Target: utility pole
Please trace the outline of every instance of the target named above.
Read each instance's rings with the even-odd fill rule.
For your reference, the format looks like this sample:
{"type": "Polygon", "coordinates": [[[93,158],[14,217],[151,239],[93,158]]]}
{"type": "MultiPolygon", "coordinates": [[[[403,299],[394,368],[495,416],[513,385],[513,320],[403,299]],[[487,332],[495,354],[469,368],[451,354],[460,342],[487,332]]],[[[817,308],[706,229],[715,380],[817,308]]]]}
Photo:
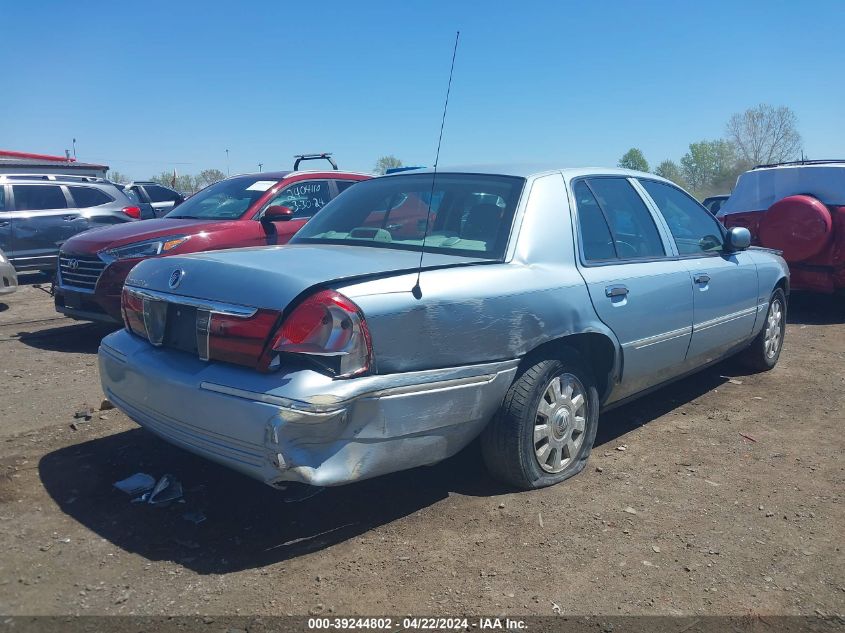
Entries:
{"type": "Polygon", "coordinates": [[[227,174],[227,178],[230,174],[229,157],[229,149],[225,149],[226,156],[227,174]]]}
{"type": "Polygon", "coordinates": [[[263,163],[258,163],[259,171],[260,172],[261,172],[263,167],[263,163]]]}
{"type": "Polygon", "coordinates": [[[75,144],[76,144],[76,139],[74,138],[72,139],[73,155],[73,156],[75,160],[77,156],[75,144]]]}

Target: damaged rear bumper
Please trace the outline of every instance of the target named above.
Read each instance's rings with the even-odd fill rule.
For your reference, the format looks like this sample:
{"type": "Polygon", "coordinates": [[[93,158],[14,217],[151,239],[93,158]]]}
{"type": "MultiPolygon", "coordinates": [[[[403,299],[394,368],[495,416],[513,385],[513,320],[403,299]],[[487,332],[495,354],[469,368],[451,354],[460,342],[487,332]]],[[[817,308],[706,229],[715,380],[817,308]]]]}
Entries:
{"type": "Polygon", "coordinates": [[[516,372],[518,360],[451,368],[336,380],[315,371],[299,368],[267,374],[220,363],[206,363],[189,355],[153,347],[122,330],[103,339],[99,354],[101,380],[107,397],[136,422],[174,444],[268,483],[297,482],[321,486],[338,485],[439,461],[455,453],[476,437],[498,408],[516,372]]]}

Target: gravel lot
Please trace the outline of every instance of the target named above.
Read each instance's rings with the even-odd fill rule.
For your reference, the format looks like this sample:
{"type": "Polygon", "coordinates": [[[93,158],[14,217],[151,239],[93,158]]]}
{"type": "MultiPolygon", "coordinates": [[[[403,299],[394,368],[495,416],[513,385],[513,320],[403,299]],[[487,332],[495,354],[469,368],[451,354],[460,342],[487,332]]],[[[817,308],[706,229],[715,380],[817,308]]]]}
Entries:
{"type": "Polygon", "coordinates": [[[23,288],[0,302],[1,384],[0,433],[0,613],[11,614],[505,614],[842,614],[845,610],[845,557],[843,553],[845,470],[845,302],[815,297],[794,297],[780,366],[768,374],[748,375],[726,362],[604,416],[591,461],[584,473],[561,486],[524,494],[504,489],[488,479],[475,446],[445,463],[332,490],[297,504],[281,504],[278,492],[164,444],[114,410],[97,413],[72,429],[74,411],[101,403],[96,354],[99,339],[110,329],[61,318],[53,312],[51,298],[31,285],[45,279],[22,275],[23,288]],[[184,484],[186,504],[162,508],[131,504],[111,483],[138,471],[175,475],[184,484]],[[182,518],[183,512],[202,510],[208,519],[198,526],[182,518]]]}

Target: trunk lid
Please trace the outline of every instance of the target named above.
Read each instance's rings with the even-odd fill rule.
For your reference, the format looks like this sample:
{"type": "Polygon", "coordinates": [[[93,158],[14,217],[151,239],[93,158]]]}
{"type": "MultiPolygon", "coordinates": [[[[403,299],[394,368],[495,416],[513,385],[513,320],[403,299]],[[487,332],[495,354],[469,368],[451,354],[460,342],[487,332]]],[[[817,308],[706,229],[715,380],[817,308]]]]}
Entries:
{"type": "MultiPolygon", "coordinates": [[[[351,278],[399,274],[416,270],[420,256],[418,252],[368,247],[296,244],[283,246],[234,249],[149,259],[141,262],[130,272],[125,285],[194,298],[273,310],[284,310],[291,301],[311,287],[351,278]],[[179,277],[174,286],[171,277],[179,277]]],[[[424,268],[487,261],[474,258],[426,253],[424,268]]]]}

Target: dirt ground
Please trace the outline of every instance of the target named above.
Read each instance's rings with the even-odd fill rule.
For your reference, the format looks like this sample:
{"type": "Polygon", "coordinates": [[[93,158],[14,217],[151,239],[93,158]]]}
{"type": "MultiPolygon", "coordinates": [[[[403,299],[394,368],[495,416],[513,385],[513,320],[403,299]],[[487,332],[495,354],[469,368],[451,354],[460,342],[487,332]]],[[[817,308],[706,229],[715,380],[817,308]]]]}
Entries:
{"type": "Polygon", "coordinates": [[[29,275],[19,292],[0,301],[0,614],[417,614],[791,614],[828,615],[845,613],[844,498],[845,486],[845,306],[823,298],[794,297],[780,366],[768,374],[748,375],[726,362],[604,416],[591,460],[582,475],[553,488],[527,493],[507,490],[487,479],[476,446],[444,463],[328,491],[298,504],[281,503],[279,492],[172,447],[145,432],[117,411],[104,411],[71,429],[75,410],[101,402],[96,356],[99,340],[110,329],[61,318],[52,311],[51,298],[31,285],[44,279],[29,275]],[[163,508],[134,504],[111,483],[139,471],[175,475],[184,485],[186,503],[163,508]],[[199,509],[208,519],[196,526],[181,515],[199,509]]]}

